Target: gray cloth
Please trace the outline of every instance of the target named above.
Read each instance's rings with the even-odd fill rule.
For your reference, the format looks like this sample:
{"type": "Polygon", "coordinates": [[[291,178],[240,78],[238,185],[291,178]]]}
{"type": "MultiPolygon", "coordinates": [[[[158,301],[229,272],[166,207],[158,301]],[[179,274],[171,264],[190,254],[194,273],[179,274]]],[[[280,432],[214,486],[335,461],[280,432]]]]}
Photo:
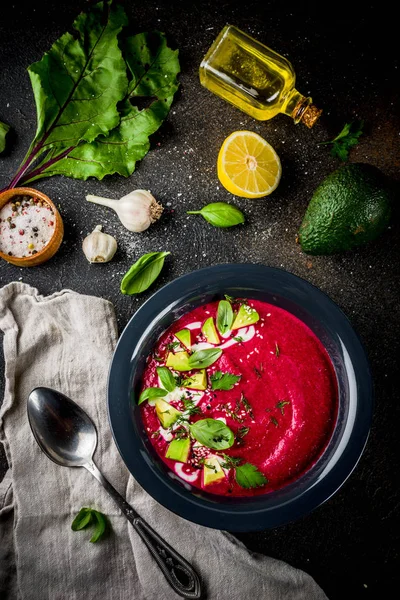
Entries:
{"type": "Polygon", "coordinates": [[[56,465],[41,452],[30,430],[26,413],[26,398],[35,386],[48,386],[63,392],[83,407],[93,419],[98,429],[99,442],[94,459],[100,470],[136,510],[194,566],[203,579],[209,600],[246,600],[252,598],[274,600],[326,600],[326,596],[309,575],[280,561],[250,552],[229,533],[206,528],[182,519],[164,508],[150,497],[129,474],[118,453],[109,429],[106,406],[106,381],[111,358],[117,339],[117,329],[113,306],[107,301],[66,290],[44,297],[26,284],[15,282],[0,289],[0,328],[4,333],[6,390],[0,416],[0,439],[4,445],[10,469],[0,486],[0,598],[35,600],[175,600],[179,597],[171,589],[140,539],[100,485],[86,470],[65,468],[56,465]],[[109,516],[113,530],[107,539],[95,544],[89,543],[90,531],[72,532],[71,525],[73,518],[82,506],[94,507],[109,516]]]}

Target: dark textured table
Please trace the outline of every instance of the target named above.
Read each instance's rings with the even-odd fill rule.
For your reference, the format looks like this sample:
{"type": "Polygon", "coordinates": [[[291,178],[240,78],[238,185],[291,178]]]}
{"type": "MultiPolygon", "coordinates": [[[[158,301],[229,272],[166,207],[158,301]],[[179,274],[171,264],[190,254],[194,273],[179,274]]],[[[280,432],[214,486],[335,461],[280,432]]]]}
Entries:
{"type": "MultiPolygon", "coordinates": [[[[359,464],[345,484],[328,502],[297,522],[269,531],[237,535],[249,548],[286,561],[309,572],[324,589],[331,600],[389,597],[389,590],[399,582],[398,531],[399,483],[398,419],[399,413],[397,358],[399,351],[399,238],[398,211],[396,207],[390,228],[375,243],[350,253],[326,257],[306,257],[295,242],[296,233],[313,190],[326,175],[340,165],[330,154],[328,147],[316,144],[337,134],[346,121],[364,119],[366,131],[349,157],[352,162],[370,162],[399,184],[399,79],[396,61],[398,54],[395,20],[383,3],[364,4],[361,13],[344,4],[329,4],[329,8],[314,8],[309,3],[285,4],[278,2],[186,2],[174,0],[167,2],[124,2],[134,32],[159,28],[180,51],[181,85],[168,119],[152,138],[152,149],[129,179],[113,176],[86,182],[59,177],[38,181],[35,186],[49,195],[60,207],[65,226],[65,239],[57,255],[43,266],[24,270],[2,262],[0,269],[1,286],[17,279],[32,285],[45,295],[64,288],[108,298],[115,306],[121,332],[136,308],[156,289],[180,275],[205,266],[226,262],[254,262],[283,268],[317,285],[344,310],[364,343],[370,360],[376,391],[376,406],[370,439],[359,464]],[[312,131],[281,114],[268,123],[256,122],[200,87],[197,67],[213,39],[227,22],[236,24],[290,59],[296,71],[298,91],[309,95],[325,113],[312,131]],[[216,173],[216,157],[223,139],[236,129],[250,129],[263,135],[279,153],[284,171],[278,189],[268,198],[257,200],[233,199],[247,216],[246,226],[228,230],[214,229],[199,217],[187,217],[186,210],[198,208],[211,201],[230,201],[233,197],[220,186],[216,173]],[[142,235],[125,231],[113,212],[85,202],[87,192],[117,198],[136,188],[149,188],[166,209],[161,220],[142,235]],[[123,296],[119,290],[120,277],[141,254],[161,250],[172,251],[161,276],[152,288],[137,298],[123,296]],[[89,265],[81,251],[82,238],[99,223],[119,240],[119,249],[113,261],[106,265],[89,265]]],[[[4,3],[0,26],[0,119],[12,127],[7,149],[0,158],[0,188],[7,185],[24,155],[36,129],[36,111],[26,67],[40,58],[89,3],[83,0],[65,2],[4,3]]],[[[6,467],[3,455],[0,476],[6,467]]]]}

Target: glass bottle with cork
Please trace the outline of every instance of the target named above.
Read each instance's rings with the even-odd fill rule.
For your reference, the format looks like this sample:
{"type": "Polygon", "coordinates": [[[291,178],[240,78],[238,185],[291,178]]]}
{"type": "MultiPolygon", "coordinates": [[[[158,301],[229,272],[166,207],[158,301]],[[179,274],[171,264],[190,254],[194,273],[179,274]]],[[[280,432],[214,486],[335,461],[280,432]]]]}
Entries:
{"type": "Polygon", "coordinates": [[[322,111],[313,104],[311,97],[307,97],[298,92],[295,87],[296,76],[291,63],[285,58],[234,26],[226,25],[214,41],[200,65],[200,81],[203,86],[241,110],[258,120],[268,120],[280,113],[290,116],[296,124],[301,122],[310,128],[315,124],[322,111]]]}

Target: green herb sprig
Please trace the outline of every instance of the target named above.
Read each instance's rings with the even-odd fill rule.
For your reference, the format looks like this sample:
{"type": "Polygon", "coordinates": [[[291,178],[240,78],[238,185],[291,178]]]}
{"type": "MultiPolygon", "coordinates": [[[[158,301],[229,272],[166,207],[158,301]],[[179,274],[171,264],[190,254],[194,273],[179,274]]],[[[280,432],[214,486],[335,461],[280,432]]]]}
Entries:
{"type": "Polygon", "coordinates": [[[212,374],[210,378],[211,386],[211,390],[231,390],[237,382],[241,380],[241,375],[236,375],[229,373],[224,373],[220,371],[216,371],[216,372],[212,374]]]}
{"type": "Polygon", "coordinates": [[[73,531],[78,531],[86,528],[91,525],[94,525],[95,529],[90,541],[91,543],[95,543],[103,538],[106,534],[110,526],[107,517],[102,513],[92,508],[82,507],[74,519],[71,526],[73,531]]]}
{"type": "Polygon", "coordinates": [[[137,260],[130,268],[121,281],[120,288],[121,292],[126,295],[132,295],[141,293],[149,288],[152,283],[157,279],[163,267],[165,259],[171,252],[152,252],[144,255],[137,260]]]}
{"type": "Polygon", "coordinates": [[[166,396],[168,392],[165,389],[157,387],[151,387],[144,389],[141,393],[139,397],[138,404],[139,405],[148,400],[152,399],[166,396]]]}
{"type": "Polygon", "coordinates": [[[190,433],[200,443],[209,448],[216,450],[222,450],[227,449],[233,445],[235,439],[232,430],[224,423],[220,420],[209,418],[205,419],[199,420],[190,425],[190,433]]]}
{"type": "Polygon", "coordinates": [[[250,463],[246,463],[242,465],[236,466],[235,471],[235,478],[238,484],[242,487],[247,489],[252,488],[260,487],[268,483],[268,479],[258,470],[256,466],[250,463]]]}
{"type": "Polygon", "coordinates": [[[177,386],[176,378],[174,376],[171,372],[167,367],[157,367],[156,370],[161,382],[164,387],[168,392],[172,392],[177,386]]]}
{"type": "Polygon", "coordinates": [[[202,369],[208,367],[219,359],[222,354],[223,350],[216,348],[208,348],[210,349],[199,350],[194,352],[189,358],[188,362],[188,366],[192,369],[202,369]]]}
{"type": "Polygon", "coordinates": [[[236,207],[224,202],[218,202],[214,203],[211,203],[205,206],[201,210],[195,211],[187,211],[187,214],[201,214],[205,220],[215,227],[224,228],[235,226],[245,222],[245,218],[242,212],[236,207]]]}
{"type": "Polygon", "coordinates": [[[230,302],[226,300],[221,300],[218,305],[216,322],[218,331],[223,335],[230,330],[233,323],[233,319],[234,317],[232,307],[230,302]]]}
{"type": "Polygon", "coordinates": [[[335,157],[343,161],[347,161],[350,149],[359,143],[359,139],[363,132],[364,122],[360,120],[355,122],[346,123],[340,133],[336,137],[331,140],[319,143],[318,145],[332,145],[331,154],[335,157]]]}
{"type": "Polygon", "coordinates": [[[224,454],[222,454],[224,461],[220,464],[223,468],[235,470],[235,480],[241,487],[246,489],[260,487],[265,485],[268,483],[268,479],[259,471],[255,465],[248,463],[241,464],[243,459],[239,457],[234,457],[224,454]]]}

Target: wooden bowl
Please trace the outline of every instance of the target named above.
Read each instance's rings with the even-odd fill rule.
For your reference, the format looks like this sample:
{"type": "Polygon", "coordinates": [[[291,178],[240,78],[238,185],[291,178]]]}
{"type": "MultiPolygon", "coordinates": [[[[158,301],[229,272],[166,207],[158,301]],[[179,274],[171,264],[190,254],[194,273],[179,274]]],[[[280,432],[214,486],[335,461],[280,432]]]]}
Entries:
{"type": "Polygon", "coordinates": [[[64,230],[63,222],[60,214],[53,202],[44,193],[32,188],[26,187],[19,187],[6,190],[0,194],[0,209],[16,196],[28,196],[39,199],[47,203],[53,210],[55,218],[55,228],[52,236],[44,248],[35,254],[27,257],[21,257],[11,256],[0,251],[0,258],[10,263],[20,267],[27,267],[36,266],[45,262],[51,258],[56,253],[60,246],[63,238],[64,230]]]}

